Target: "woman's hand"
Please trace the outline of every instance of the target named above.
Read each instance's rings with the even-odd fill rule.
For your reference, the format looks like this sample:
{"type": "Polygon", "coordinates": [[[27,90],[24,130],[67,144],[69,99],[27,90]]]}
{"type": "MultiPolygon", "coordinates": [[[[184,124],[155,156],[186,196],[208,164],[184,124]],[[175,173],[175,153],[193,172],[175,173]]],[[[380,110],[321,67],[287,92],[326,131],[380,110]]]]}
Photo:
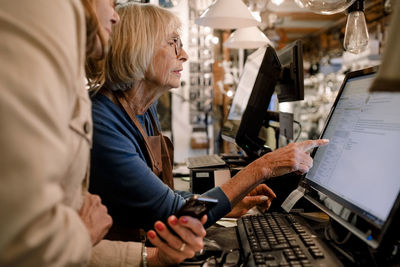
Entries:
{"type": "Polygon", "coordinates": [[[230,213],[227,214],[226,217],[237,218],[247,213],[247,211],[257,205],[263,213],[270,207],[273,199],[277,197],[276,196],[272,189],[268,187],[268,186],[264,184],[260,184],[254,189],[246,196],[234,206],[230,213]]]}
{"type": "Polygon", "coordinates": [[[206,234],[203,224],[208,220],[206,215],[200,220],[187,216],[180,217],[179,219],[173,215],[168,218],[168,223],[171,228],[176,234],[174,234],[168,229],[164,223],[157,221],[154,225],[155,230],[150,230],[147,234],[147,236],[150,241],[156,248],[149,248],[148,253],[148,266],[164,266],[175,265],[183,261],[187,258],[192,258],[195,254],[195,252],[200,251],[203,247],[203,239],[206,234]]]}
{"type": "Polygon", "coordinates": [[[284,147],[278,149],[272,152],[266,154],[255,162],[257,162],[257,164],[261,164],[270,170],[268,178],[273,177],[280,176],[291,172],[295,172],[299,174],[307,173],[312,166],[313,161],[309,154],[310,150],[316,147],[328,144],[330,140],[324,139],[317,140],[309,140],[302,142],[296,143],[292,143],[284,147]]]}
{"type": "Polygon", "coordinates": [[[112,219],[108,212],[106,207],[102,204],[99,196],[88,193],[86,193],[84,199],[82,206],[79,212],[79,215],[87,228],[90,235],[93,246],[100,242],[106,234],[112,225],[112,219]]]}

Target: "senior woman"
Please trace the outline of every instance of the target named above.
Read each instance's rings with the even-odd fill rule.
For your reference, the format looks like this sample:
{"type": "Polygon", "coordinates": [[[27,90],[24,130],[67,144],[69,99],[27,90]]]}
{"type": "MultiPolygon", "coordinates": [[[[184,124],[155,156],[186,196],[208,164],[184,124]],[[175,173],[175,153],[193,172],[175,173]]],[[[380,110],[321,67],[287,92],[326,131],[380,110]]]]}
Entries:
{"type": "MultiPolygon", "coordinates": [[[[164,221],[185,203],[186,199],[192,195],[188,192],[174,191],[172,179],[172,157],[170,143],[162,136],[156,111],[157,99],[169,90],[180,86],[180,80],[183,63],[189,58],[180,41],[179,31],[181,23],[175,15],[168,11],[153,5],[129,3],[116,8],[121,20],[119,24],[115,25],[109,54],[106,59],[105,70],[106,84],[92,95],[94,130],[91,169],[91,191],[100,195],[114,220],[115,228],[110,231],[117,233],[113,238],[127,238],[128,229],[137,228],[149,229],[157,219],[164,221]]],[[[307,151],[316,146],[326,144],[327,140],[309,141],[293,144],[265,155],[250,164],[222,186],[210,190],[203,195],[219,199],[219,203],[208,215],[207,226],[212,224],[235,208],[232,215],[239,215],[255,204],[263,203],[261,195],[266,195],[273,199],[274,193],[262,182],[271,177],[278,176],[295,171],[302,173],[307,172],[312,164],[312,160],[307,151]],[[249,201],[245,197],[249,194],[255,196],[256,201],[249,201]]]]}

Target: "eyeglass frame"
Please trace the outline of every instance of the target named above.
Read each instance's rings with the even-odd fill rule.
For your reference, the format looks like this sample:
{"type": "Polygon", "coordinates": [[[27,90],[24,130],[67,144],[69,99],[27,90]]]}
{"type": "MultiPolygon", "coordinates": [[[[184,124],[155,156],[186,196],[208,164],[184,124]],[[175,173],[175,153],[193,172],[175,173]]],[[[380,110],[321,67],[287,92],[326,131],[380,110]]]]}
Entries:
{"type": "Polygon", "coordinates": [[[177,57],[179,56],[183,48],[183,45],[180,37],[172,37],[171,39],[173,40],[174,44],[175,53],[177,57]]]}

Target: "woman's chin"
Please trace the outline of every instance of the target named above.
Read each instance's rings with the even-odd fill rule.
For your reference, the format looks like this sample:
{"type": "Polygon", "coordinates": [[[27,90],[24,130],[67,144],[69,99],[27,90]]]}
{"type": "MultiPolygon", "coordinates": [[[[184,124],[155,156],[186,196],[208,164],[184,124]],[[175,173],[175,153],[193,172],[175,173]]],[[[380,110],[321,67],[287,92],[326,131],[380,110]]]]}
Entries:
{"type": "Polygon", "coordinates": [[[176,83],[172,83],[165,87],[169,89],[168,90],[179,88],[181,85],[181,83],[179,82],[176,83]]]}

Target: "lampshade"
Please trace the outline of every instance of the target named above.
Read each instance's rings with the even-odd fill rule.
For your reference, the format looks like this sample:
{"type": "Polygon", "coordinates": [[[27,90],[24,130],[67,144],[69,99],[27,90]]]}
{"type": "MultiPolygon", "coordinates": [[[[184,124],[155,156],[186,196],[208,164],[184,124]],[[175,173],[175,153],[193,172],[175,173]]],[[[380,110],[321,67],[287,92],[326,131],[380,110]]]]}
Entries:
{"type": "Polygon", "coordinates": [[[241,28],[233,32],[224,44],[225,47],[232,48],[255,49],[264,46],[268,44],[272,45],[272,43],[266,36],[266,35],[255,26],[251,27],[241,28]]]}
{"type": "Polygon", "coordinates": [[[201,15],[200,17],[195,20],[196,24],[213,28],[220,29],[233,29],[245,27],[249,27],[258,25],[259,21],[254,18],[249,10],[245,4],[240,0],[215,0],[201,15]]]}
{"type": "Polygon", "coordinates": [[[387,40],[385,44],[382,61],[378,74],[372,85],[370,89],[372,91],[379,91],[400,92],[400,51],[398,48],[400,44],[400,1],[396,1],[394,4],[394,10],[392,16],[387,40]]]}

